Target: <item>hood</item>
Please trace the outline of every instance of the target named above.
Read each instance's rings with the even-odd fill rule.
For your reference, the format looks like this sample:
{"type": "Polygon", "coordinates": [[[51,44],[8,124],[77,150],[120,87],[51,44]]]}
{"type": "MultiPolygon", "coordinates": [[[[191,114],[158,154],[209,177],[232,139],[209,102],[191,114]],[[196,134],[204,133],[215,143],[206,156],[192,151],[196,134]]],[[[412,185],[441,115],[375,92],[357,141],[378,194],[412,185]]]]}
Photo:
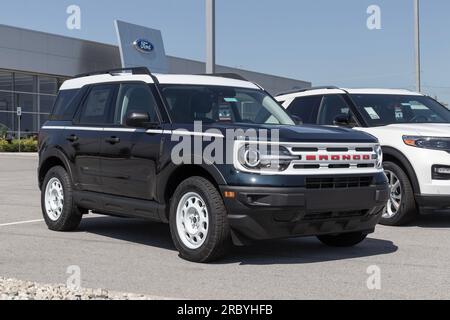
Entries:
{"type": "Polygon", "coordinates": [[[392,130],[390,131],[398,132],[404,135],[409,135],[437,137],[450,137],[450,123],[438,124],[431,123],[429,124],[395,124],[382,127],[371,128],[373,129],[383,131],[392,130]]]}
{"type": "Polygon", "coordinates": [[[225,136],[227,129],[235,130],[239,129],[246,130],[252,129],[256,130],[259,136],[260,130],[268,130],[269,137],[271,130],[278,130],[279,134],[279,140],[283,142],[322,142],[345,143],[376,143],[379,141],[374,137],[367,133],[349,129],[337,127],[317,126],[312,125],[292,126],[278,125],[280,126],[266,125],[257,125],[251,124],[247,125],[223,124],[216,124],[212,125],[206,125],[203,127],[203,131],[210,129],[219,129],[225,136]]]}

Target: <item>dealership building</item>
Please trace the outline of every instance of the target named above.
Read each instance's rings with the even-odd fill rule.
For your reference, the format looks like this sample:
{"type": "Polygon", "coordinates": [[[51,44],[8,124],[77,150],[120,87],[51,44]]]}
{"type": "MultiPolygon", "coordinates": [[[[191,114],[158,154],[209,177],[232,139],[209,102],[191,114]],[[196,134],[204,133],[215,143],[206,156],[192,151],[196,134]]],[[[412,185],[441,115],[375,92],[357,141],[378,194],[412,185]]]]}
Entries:
{"type": "MultiPolygon", "coordinates": [[[[177,73],[200,74],[205,73],[205,63],[166,55],[162,38],[160,31],[119,21],[115,22],[118,41],[118,46],[67,37],[8,26],[0,25],[0,133],[7,131],[15,135],[20,130],[23,135],[35,134],[47,119],[56,97],[58,89],[62,82],[76,75],[94,71],[137,66],[148,66],[153,72],[166,73],[177,73]]],[[[298,88],[310,87],[311,83],[303,81],[223,66],[216,66],[216,73],[236,73],[250,80],[258,83],[271,93],[298,88]]]]}

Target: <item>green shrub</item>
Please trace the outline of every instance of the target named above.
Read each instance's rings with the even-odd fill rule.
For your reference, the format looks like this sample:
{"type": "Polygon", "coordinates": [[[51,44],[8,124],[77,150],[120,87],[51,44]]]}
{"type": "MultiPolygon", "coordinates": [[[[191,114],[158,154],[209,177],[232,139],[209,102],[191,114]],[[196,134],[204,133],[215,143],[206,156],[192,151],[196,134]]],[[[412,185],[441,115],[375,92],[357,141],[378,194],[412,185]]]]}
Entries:
{"type": "Polygon", "coordinates": [[[9,129],[1,124],[0,125],[0,139],[2,139],[6,137],[8,130],[9,129]]]}
{"type": "MultiPolygon", "coordinates": [[[[4,139],[0,139],[0,152],[19,152],[19,140],[16,139],[9,143],[5,140],[4,139]]],[[[22,139],[21,142],[20,146],[21,152],[37,152],[38,148],[38,144],[36,140],[31,138],[29,139],[22,139]]]]}

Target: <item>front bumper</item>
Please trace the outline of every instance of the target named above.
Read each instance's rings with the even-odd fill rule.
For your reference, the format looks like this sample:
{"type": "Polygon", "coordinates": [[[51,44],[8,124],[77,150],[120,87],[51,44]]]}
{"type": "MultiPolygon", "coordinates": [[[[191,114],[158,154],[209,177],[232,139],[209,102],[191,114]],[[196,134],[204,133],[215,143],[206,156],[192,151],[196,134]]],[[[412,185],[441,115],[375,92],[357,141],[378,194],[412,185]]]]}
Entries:
{"type": "Polygon", "coordinates": [[[283,188],[270,188],[236,187],[225,186],[221,188],[222,194],[227,191],[235,193],[235,198],[224,198],[230,224],[236,244],[245,244],[250,241],[303,236],[314,236],[328,234],[336,234],[354,232],[372,233],[380,219],[384,207],[389,197],[389,188],[387,184],[359,188],[329,189],[283,188]]]}
{"type": "Polygon", "coordinates": [[[450,166],[450,154],[444,151],[430,150],[411,147],[401,150],[407,157],[412,165],[420,187],[420,194],[427,196],[450,196],[450,180],[441,180],[433,179],[432,174],[432,170],[433,166],[450,166]]]}

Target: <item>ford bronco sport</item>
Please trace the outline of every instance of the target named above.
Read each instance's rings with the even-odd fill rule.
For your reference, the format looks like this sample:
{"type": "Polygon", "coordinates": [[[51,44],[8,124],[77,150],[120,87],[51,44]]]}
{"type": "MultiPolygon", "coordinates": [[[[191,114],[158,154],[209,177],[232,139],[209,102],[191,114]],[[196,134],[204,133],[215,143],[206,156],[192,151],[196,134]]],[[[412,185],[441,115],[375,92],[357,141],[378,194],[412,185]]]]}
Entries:
{"type": "Polygon", "coordinates": [[[259,86],[236,75],[156,75],[143,68],[131,68],[81,76],[67,81],[63,84],[49,120],[41,129],[39,137],[40,158],[38,173],[43,215],[50,230],[69,231],[78,228],[83,215],[90,212],[114,216],[140,218],[169,223],[173,241],[182,258],[196,262],[207,262],[222,257],[232,245],[246,245],[252,241],[303,236],[317,236],[323,243],[333,246],[353,246],[364,240],[374,229],[380,218],[389,194],[387,180],[382,167],[382,153],[377,140],[368,134],[340,128],[323,128],[316,126],[297,126],[275,99],[259,86]],[[220,160],[220,154],[225,154],[226,159],[220,160]]]}

